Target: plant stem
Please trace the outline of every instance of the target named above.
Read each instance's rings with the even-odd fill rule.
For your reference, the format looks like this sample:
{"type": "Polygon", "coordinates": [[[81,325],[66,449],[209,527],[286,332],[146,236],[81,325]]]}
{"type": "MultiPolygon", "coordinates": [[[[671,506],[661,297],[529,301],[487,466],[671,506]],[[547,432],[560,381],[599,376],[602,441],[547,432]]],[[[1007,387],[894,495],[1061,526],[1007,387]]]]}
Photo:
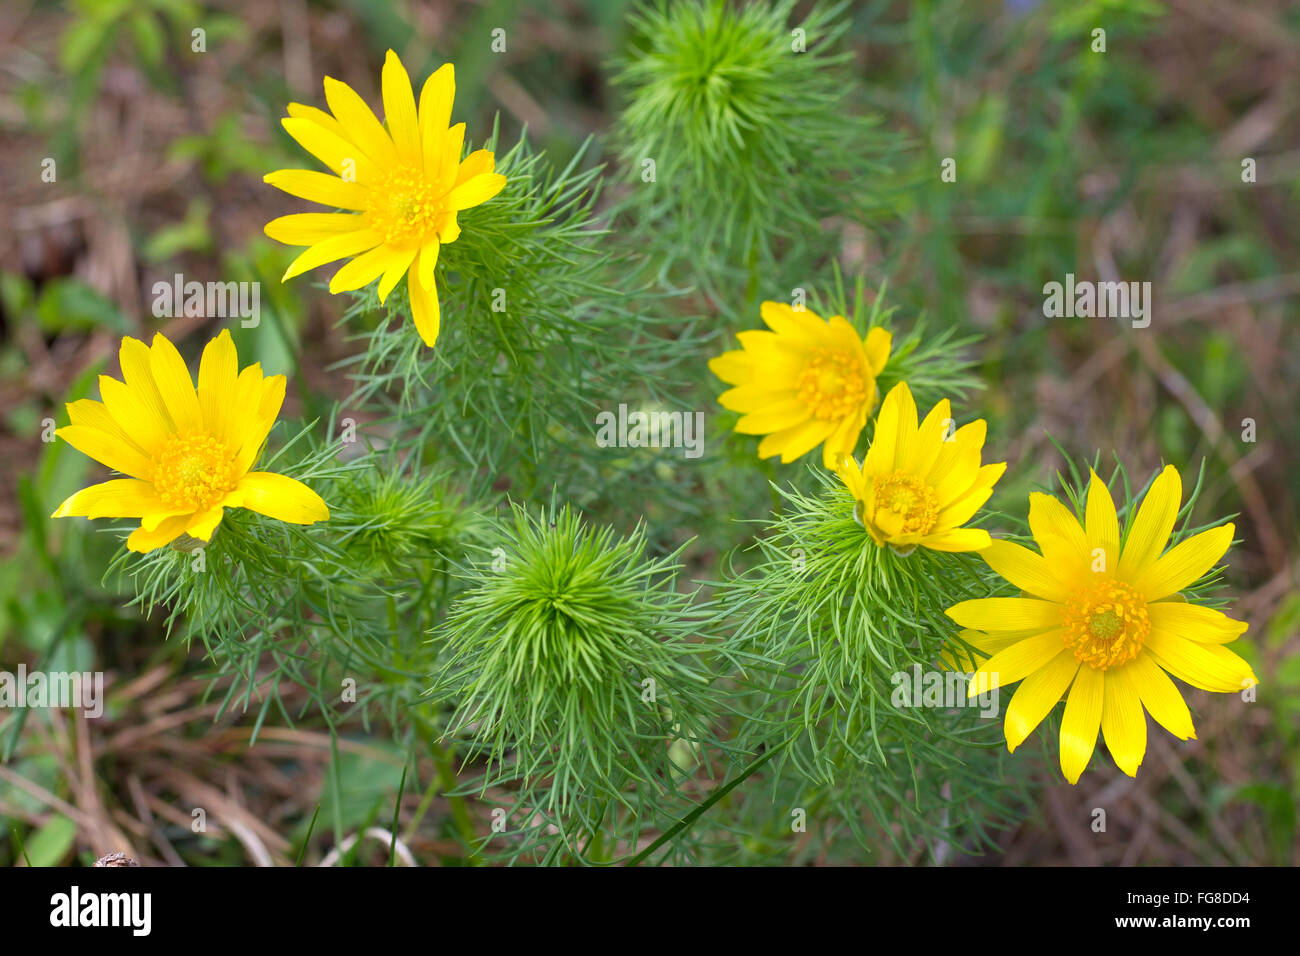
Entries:
{"type": "Polygon", "coordinates": [[[735,778],[719,787],[703,801],[643,850],[627,861],[626,866],[636,866],[646,860],[652,853],[682,832],[686,831],[709,809],[755,772],[764,764],[791,743],[794,738],[792,737],[772,747],[756,758],[735,778]]]}

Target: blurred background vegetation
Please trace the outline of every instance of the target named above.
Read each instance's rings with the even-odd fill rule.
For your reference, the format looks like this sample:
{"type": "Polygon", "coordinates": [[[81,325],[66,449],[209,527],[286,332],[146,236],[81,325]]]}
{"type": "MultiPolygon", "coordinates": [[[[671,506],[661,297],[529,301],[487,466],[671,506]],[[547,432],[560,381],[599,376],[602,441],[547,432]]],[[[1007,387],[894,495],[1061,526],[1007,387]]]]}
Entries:
{"type": "MultiPolygon", "coordinates": [[[[1198,515],[1240,514],[1228,582],[1251,629],[1240,646],[1262,680],[1257,703],[1244,709],[1191,690],[1200,738],[1185,745],[1156,733],[1136,782],[1102,759],[1073,789],[1052,774],[1028,821],[997,833],[999,852],[950,856],[958,864],[1296,864],[1300,781],[1300,593],[1294,572],[1300,476],[1294,451],[1300,407],[1300,4],[1272,0],[1233,5],[1205,0],[1079,0],[1069,3],[864,0],[844,8],[859,98],[899,140],[883,174],[889,206],[865,223],[848,222],[835,260],[846,276],[889,282],[889,302],[937,327],[980,336],[972,354],[985,388],[969,409],[988,418],[991,452],[1012,464],[992,503],[1013,512],[1071,456],[1117,455],[1140,482],[1163,462],[1179,463],[1187,482],[1208,462],[1198,515]],[[1106,321],[1044,319],[1042,286],[1067,274],[1153,283],[1153,324],[1124,335],[1106,321]],[[1108,808],[1107,833],[1089,831],[1093,807],[1108,808]],[[940,183],[941,162],[956,158],[957,182],[940,183]],[[1091,50],[1094,28],[1106,30],[1106,52],[1091,50]]],[[[163,331],[192,358],[218,325],[208,318],[154,319],[148,290],[175,274],[261,282],[262,322],[255,330],[232,327],[242,358],[290,375],[289,414],[312,419],[349,388],[326,369],[352,352],[337,322],[343,306],[309,283],[279,284],[293,252],[261,234],[266,220],[304,207],[261,183],[263,173],[303,163],[277,122],[289,100],[320,104],[322,75],[343,79],[374,104],[384,50],[395,48],[418,81],[446,59],[456,63],[458,117],[485,132],[499,114],[504,143],[524,128],[560,167],[594,134],[583,165],[618,164],[608,138],[620,103],[610,67],[626,50],[630,0],[366,0],[193,3],[177,0],[12,3],[0,16],[0,469],[0,669],[106,670],[110,694],[104,721],[58,711],[0,716],[0,862],[65,863],[122,850],[147,863],[261,864],[320,859],[330,847],[323,827],[307,835],[316,810],[356,833],[392,815],[406,754],[383,734],[357,725],[332,738],[316,726],[219,708],[205,680],[201,648],[164,641],[161,621],[128,607],[129,582],[100,578],[118,544],[83,520],[52,525],[47,516],[68,493],[101,476],[97,465],[41,433],[115,365],[119,337],[163,331]],[[188,806],[206,806],[213,820],[201,837],[192,832],[188,806]],[[494,29],[506,30],[506,52],[492,52],[494,29]]],[[[462,860],[451,817],[485,812],[406,786],[401,834],[421,862],[462,860]]],[[[787,863],[909,860],[895,849],[829,855],[823,844],[798,839],[779,853],[787,863]]],[[[385,860],[387,846],[358,840],[344,856],[361,863],[385,860]]],[[[779,277],[766,296],[783,299],[802,277],[779,277]]],[[[726,314],[731,330],[758,321],[726,314]]],[[[720,471],[735,455],[708,456],[720,471]]],[[[289,708],[306,698],[286,687],[289,708]]]]}

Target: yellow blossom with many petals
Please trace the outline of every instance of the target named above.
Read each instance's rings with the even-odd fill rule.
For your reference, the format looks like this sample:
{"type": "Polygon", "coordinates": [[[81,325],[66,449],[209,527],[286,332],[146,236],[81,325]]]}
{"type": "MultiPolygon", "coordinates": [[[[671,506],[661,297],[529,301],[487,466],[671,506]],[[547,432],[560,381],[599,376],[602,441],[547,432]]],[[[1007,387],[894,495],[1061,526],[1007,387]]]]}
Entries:
{"type": "Polygon", "coordinates": [[[991,656],[973,673],[970,695],[1020,681],[1005,715],[1005,734],[1010,751],[1020,745],[1064,696],[1066,703],[1060,737],[1060,766],[1066,779],[1075,784],[1092,757],[1099,729],[1119,769],[1134,777],[1146,751],[1146,712],[1180,740],[1196,737],[1190,713],[1170,674],[1195,687],[1217,692],[1238,692],[1257,683],[1249,664],[1225,646],[1246,631],[1247,625],[1212,609],[1190,603],[1179,593],[1193,585],[1218,563],[1234,538],[1234,526],[1228,523],[1193,536],[1164,551],[1180,509],[1181,480],[1171,465],[1155,479],[1122,537],[1115,504],[1105,484],[1092,472],[1083,523],[1057,499],[1047,494],[1031,494],[1029,524],[1041,554],[1008,541],[996,540],[980,556],[1025,596],[964,601],[949,609],[966,642],[991,656]]]}
{"type": "Polygon", "coordinates": [[[288,194],[349,212],[296,214],[277,218],[265,226],[267,236],[289,245],[309,246],[287,269],[284,280],[335,260],[351,258],[331,279],[330,293],[356,290],[379,278],[378,292],[381,303],[405,275],[414,325],[427,346],[435,345],[442,321],[434,274],[441,246],[455,241],[460,234],[457,213],[488,201],[504,187],[507,178],[495,172],[494,153],[483,148],[462,159],[466,124],[449,125],[455,89],[453,65],[445,64],[424,82],[417,106],[409,76],[396,54],[389,50],[381,75],[385,126],[351,87],[328,76],[323,81],[329,112],[293,102],[281,124],[296,141],[330,170],[329,174],[308,170],[278,170],[263,179],[288,194]]]}
{"type": "Polygon", "coordinates": [[[330,517],[324,501],[306,485],[282,474],[251,471],[277,418],[286,390],[285,375],[264,376],[258,363],[239,371],[236,349],[227,330],[206,345],[201,361],[197,389],[176,347],[159,333],[151,346],[131,337],[124,338],[120,349],[121,381],[105,375],[99,378],[102,401],[83,399],[67,405],[71,423],[55,433],[83,453],[126,476],[77,491],[60,505],[52,516],[141,518],[141,525],[128,537],[128,548],[143,553],[165,546],[184,535],[207,543],[228,508],[243,507],[289,523],[310,524],[330,517]]]}
{"type": "Polygon", "coordinates": [[[893,337],[884,329],[876,326],[862,339],[842,315],[823,320],[811,311],[769,301],[761,304],[761,317],[771,331],[755,330],[738,333],[742,348],[724,353],[708,362],[711,371],[733,387],[719,396],[719,403],[727,409],[743,413],[735,427],[737,434],[764,435],[757,452],[760,458],[780,455],[782,463],[792,462],[821,444],[825,468],[834,468],[845,455],[851,454],[870,414],[879,400],[876,380],[888,358],[893,337]]]}
{"type": "Polygon", "coordinates": [[[955,429],[948,398],[939,401],[919,425],[916,405],[908,385],[902,381],[889,391],[878,415],[873,441],[861,466],[847,456],[836,471],[857,501],[855,515],[876,543],[906,554],[919,547],[951,552],[978,550],[991,544],[987,531],[962,527],[987,500],[1006,467],[1005,462],[981,465],[987,423],[981,419],[955,429]]]}

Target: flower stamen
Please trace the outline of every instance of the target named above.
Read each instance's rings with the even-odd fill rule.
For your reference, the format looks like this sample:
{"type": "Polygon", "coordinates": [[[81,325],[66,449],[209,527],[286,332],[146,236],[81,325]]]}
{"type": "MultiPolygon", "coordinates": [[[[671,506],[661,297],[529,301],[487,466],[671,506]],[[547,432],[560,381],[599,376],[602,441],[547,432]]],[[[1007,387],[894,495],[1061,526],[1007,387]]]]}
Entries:
{"type": "Polygon", "coordinates": [[[861,360],[847,351],[816,348],[797,380],[798,397],[810,410],[815,418],[822,420],[842,419],[861,410],[868,395],[866,376],[861,360]]]}
{"type": "Polygon", "coordinates": [[[1100,670],[1125,664],[1137,657],[1151,629],[1146,600],[1132,587],[1120,581],[1106,580],[1081,590],[1062,606],[1062,620],[1065,642],[1080,662],[1100,670]]]}
{"type": "Polygon", "coordinates": [[[211,508],[235,488],[238,479],[234,461],[234,454],[226,444],[207,434],[173,436],[158,457],[153,476],[153,483],[165,507],[169,509],[199,512],[211,508]]]}
{"type": "Polygon", "coordinates": [[[388,174],[370,193],[375,199],[366,212],[368,222],[384,239],[387,244],[422,245],[441,225],[446,216],[445,196],[418,171],[410,168],[400,168],[388,174]]]}
{"type": "Polygon", "coordinates": [[[903,471],[897,471],[876,480],[874,488],[874,505],[873,522],[890,537],[905,535],[924,535],[929,533],[937,521],[939,509],[936,493],[918,477],[903,471]]]}

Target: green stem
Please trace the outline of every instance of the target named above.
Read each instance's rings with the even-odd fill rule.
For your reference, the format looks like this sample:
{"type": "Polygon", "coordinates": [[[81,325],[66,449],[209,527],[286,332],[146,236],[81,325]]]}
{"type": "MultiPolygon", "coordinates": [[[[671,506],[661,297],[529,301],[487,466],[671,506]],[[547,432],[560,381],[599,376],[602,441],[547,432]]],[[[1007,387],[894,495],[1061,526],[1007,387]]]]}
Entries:
{"type": "Polygon", "coordinates": [[[456,828],[462,839],[470,849],[466,861],[469,866],[478,865],[481,861],[478,851],[472,848],[477,836],[466,802],[462,797],[449,793],[456,786],[456,777],[448,752],[438,741],[435,736],[422,720],[417,718],[416,726],[421,737],[427,747],[434,762],[440,787],[447,802],[456,828]]]}
{"type": "Polygon", "coordinates": [[[702,815],[792,742],[793,736],[769,749],[750,763],[736,778],[720,786],[707,798],[661,835],[642,851],[627,861],[626,866],[636,866],[643,862],[656,850],[681,833],[689,829],[702,815]]]}

